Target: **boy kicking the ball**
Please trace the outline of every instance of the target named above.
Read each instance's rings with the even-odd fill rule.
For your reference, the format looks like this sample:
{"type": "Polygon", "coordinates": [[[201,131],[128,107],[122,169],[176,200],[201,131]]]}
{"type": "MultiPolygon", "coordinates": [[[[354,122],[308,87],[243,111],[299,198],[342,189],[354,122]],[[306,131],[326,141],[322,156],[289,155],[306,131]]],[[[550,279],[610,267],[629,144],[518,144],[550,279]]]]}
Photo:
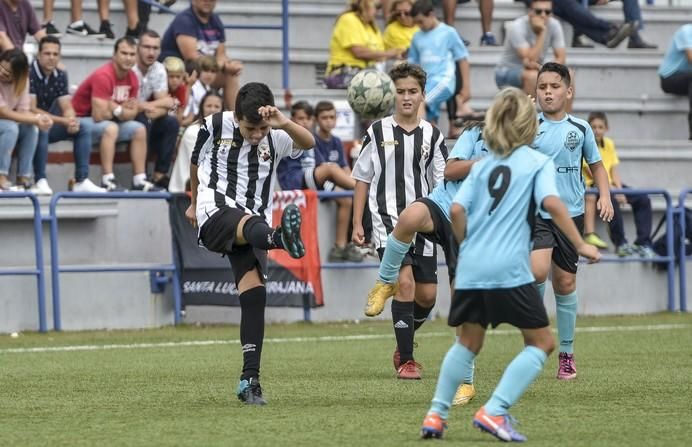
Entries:
{"type": "Polygon", "coordinates": [[[240,337],[243,355],[243,369],[236,392],[239,399],[247,404],[266,405],[259,380],[260,362],[264,333],[264,314],[266,299],[267,249],[284,249],[294,258],[301,258],[306,253],[300,234],[301,215],[296,205],[288,205],[283,212],[280,227],[272,228],[272,199],[277,166],[282,157],[298,157],[303,149],[312,148],[315,144],[312,133],[286,118],[275,106],[272,91],[263,83],[248,83],[238,91],[234,112],[220,112],[208,117],[203,121],[192,156],[190,172],[192,199],[185,215],[193,226],[199,226],[199,242],[207,249],[228,257],[239,294],[241,310],[240,337]]]}
{"type": "MultiPolygon", "coordinates": [[[[415,200],[427,196],[438,183],[442,182],[447,152],[443,136],[438,129],[419,117],[417,112],[425,97],[426,74],[420,66],[403,62],[390,70],[389,75],[395,85],[395,114],[375,122],[368,128],[361,151],[351,174],[357,183],[354,191],[353,242],[361,246],[365,239],[362,219],[366,201],[372,216],[372,240],[381,258],[389,235],[397,223],[400,213],[415,200]]],[[[401,379],[420,379],[420,365],[413,359],[414,303],[423,308],[433,307],[436,295],[437,271],[436,247],[433,243],[418,235],[414,240],[405,256],[398,275],[398,286],[391,307],[394,330],[400,356],[397,377],[401,379]]],[[[369,297],[365,312],[367,316],[378,316],[384,309],[385,300],[374,300],[369,297]]]]}

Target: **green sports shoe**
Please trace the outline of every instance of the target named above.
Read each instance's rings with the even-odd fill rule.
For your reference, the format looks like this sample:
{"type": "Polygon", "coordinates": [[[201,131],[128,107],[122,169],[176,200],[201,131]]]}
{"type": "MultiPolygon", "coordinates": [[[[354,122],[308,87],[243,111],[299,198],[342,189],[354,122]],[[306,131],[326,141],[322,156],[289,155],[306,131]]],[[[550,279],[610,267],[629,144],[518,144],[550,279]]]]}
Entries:
{"type": "Polygon", "coordinates": [[[584,237],[584,241],[589,244],[594,246],[600,249],[606,249],[608,248],[608,244],[604,241],[595,233],[589,233],[584,237]]]}
{"type": "Polygon", "coordinates": [[[292,257],[297,259],[302,258],[305,254],[305,248],[300,234],[301,228],[301,214],[299,208],[293,204],[289,204],[284,210],[281,220],[281,237],[284,248],[289,254],[292,257]]]}

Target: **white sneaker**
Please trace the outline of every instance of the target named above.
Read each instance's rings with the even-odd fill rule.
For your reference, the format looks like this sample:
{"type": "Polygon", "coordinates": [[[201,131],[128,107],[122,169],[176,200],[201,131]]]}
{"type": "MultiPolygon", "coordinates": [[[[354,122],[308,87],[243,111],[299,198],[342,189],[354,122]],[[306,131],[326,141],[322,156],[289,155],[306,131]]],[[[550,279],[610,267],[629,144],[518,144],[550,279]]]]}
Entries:
{"type": "Polygon", "coordinates": [[[72,187],[72,191],[77,192],[102,193],[106,193],[107,189],[98,186],[92,182],[88,178],[80,182],[75,182],[72,187]]]}
{"type": "Polygon", "coordinates": [[[37,195],[44,195],[48,196],[53,194],[53,191],[45,178],[42,178],[37,181],[29,190],[33,193],[37,195]]]}

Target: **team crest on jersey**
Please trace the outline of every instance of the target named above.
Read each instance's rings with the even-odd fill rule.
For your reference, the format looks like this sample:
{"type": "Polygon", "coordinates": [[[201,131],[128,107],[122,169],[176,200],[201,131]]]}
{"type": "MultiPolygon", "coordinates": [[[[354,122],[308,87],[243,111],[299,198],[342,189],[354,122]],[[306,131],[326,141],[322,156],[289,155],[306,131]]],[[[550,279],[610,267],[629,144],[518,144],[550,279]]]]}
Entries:
{"type": "Polygon", "coordinates": [[[398,146],[398,141],[394,140],[389,140],[391,141],[382,141],[381,144],[381,148],[383,148],[383,149],[388,146],[398,146]]]}
{"type": "Polygon", "coordinates": [[[566,138],[564,143],[565,147],[571,151],[573,151],[576,149],[580,142],[579,135],[576,131],[569,131],[567,134],[566,138]]]}
{"type": "Polygon", "coordinates": [[[223,154],[225,154],[234,147],[234,143],[232,139],[219,139],[217,143],[219,147],[219,151],[223,154]]]}
{"type": "Polygon", "coordinates": [[[427,144],[423,144],[421,148],[421,158],[423,159],[427,159],[430,155],[430,146],[427,144]]]}
{"type": "Polygon", "coordinates": [[[271,153],[268,144],[264,143],[258,146],[258,155],[259,157],[262,161],[267,162],[271,157],[271,153]]]}

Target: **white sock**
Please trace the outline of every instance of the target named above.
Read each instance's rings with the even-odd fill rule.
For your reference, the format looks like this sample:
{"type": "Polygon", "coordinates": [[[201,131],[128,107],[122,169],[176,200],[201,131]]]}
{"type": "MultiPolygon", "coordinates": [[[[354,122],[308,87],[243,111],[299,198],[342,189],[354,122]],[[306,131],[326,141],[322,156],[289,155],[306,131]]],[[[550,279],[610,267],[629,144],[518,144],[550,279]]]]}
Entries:
{"type": "Polygon", "coordinates": [[[104,184],[109,182],[110,180],[114,180],[115,178],[115,177],[113,173],[108,174],[102,175],[102,181],[104,184]]]}
{"type": "Polygon", "coordinates": [[[133,184],[134,186],[138,186],[144,184],[146,180],[146,174],[142,173],[143,174],[135,174],[133,177],[133,184]]]}
{"type": "Polygon", "coordinates": [[[83,25],[83,20],[81,19],[74,22],[69,26],[73,28],[79,27],[83,25]]]}

